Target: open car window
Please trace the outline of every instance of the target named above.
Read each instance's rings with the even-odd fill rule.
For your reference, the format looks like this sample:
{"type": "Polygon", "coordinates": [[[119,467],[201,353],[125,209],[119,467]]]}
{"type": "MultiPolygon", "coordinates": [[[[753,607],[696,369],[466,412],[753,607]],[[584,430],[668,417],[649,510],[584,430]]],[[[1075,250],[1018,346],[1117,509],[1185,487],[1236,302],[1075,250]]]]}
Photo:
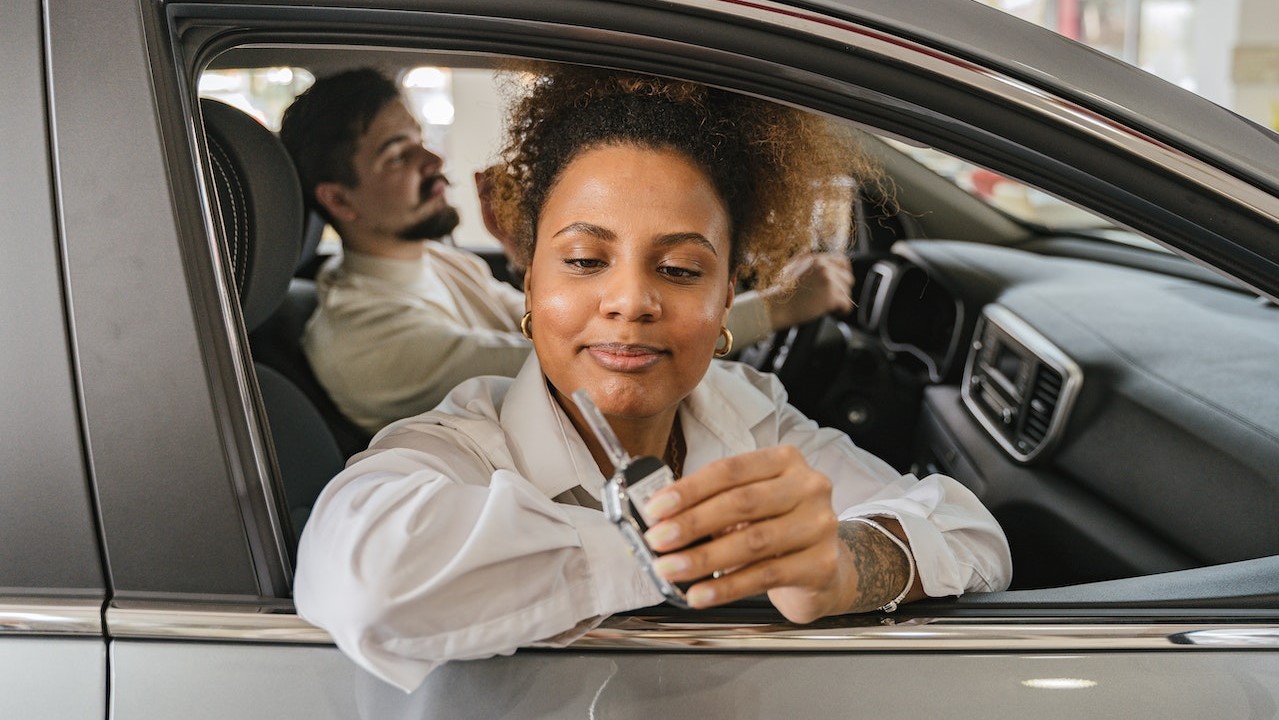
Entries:
{"type": "MultiPolygon", "coordinates": [[[[892,245],[859,243],[857,223],[845,225],[858,274],[858,310],[756,348],[744,360],[781,375],[796,405],[821,423],[839,428],[905,472],[951,474],[977,493],[1003,523],[1015,553],[1015,589],[1049,588],[1132,578],[1263,558],[1279,544],[1262,516],[1277,500],[1267,469],[1277,450],[1254,429],[1279,429],[1279,418],[1255,398],[1273,393],[1274,371],[1242,359],[1270,351],[1279,316],[1250,297],[1127,263],[1036,252],[1034,236],[1111,226],[1099,216],[932,148],[889,141],[889,146],[951,182],[951,188],[1027,222],[1019,246],[1007,246],[1008,226],[991,221],[987,238],[978,231],[987,216],[968,213],[963,198],[921,192],[910,176],[891,177],[897,187],[890,202],[858,206],[881,229],[891,226],[892,245]],[[1225,540],[1206,519],[1242,511],[1241,531],[1225,540]],[[1225,348],[1241,360],[1223,365],[1214,354],[1225,348]],[[990,355],[991,338],[998,338],[999,354],[990,355]],[[920,217],[928,217],[929,232],[920,231],[920,217]]],[[[403,80],[436,68],[421,84],[448,89],[423,105],[449,103],[455,121],[496,127],[496,90],[479,99],[456,97],[440,78],[468,72],[493,88],[492,69],[425,65],[427,57],[404,59],[403,80]]],[[[1124,245],[1159,247],[1114,229],[1124,245]]],[[[467,149],[469,158],[491,158],[495,146],[467,149]]],[[[451,191],[457,200],[472,193],[468,183],[457,181],[451,191]]],[[[359,49],[349,49],[349,64],[361,62],[359,49]]],[[[463,225],[481,226],[477,217],[463,215],[463,225]]],[[[473,168],[450,164],[465,177],[473,168]]]]}

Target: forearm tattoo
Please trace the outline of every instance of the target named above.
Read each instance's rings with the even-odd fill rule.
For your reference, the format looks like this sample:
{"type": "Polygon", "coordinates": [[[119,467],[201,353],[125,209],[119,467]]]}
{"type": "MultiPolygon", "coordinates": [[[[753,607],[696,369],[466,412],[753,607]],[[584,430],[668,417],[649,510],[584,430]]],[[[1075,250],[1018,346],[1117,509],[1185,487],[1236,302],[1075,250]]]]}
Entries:
{"type": "Polygon", "coordinates": [[[856,572],[858,600],[847,612],[864,612],[877,609],[897,597],[909,578],[909,563],[902,550],[880,531],[861,522],[840,522],[838,528],[839,538],[850,551],[856,572]]]}

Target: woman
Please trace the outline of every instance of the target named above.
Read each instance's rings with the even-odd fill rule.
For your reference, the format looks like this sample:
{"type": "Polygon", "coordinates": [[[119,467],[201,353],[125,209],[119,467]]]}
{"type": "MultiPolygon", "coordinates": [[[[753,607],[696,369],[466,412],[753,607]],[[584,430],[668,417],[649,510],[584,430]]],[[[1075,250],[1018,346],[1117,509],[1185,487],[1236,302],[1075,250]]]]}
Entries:
{"type": "Polygon", "coordinates": [[[505,173],[495,180],[500,222],[523,242],[527,310],[522,327],[536,350],[517,378],[479,378],[459,386],[437,410],[390,425],[325,489],[300,540],[295,597],[300,614],[329,631],[344,652],[380,677],[410,690],[439,662],[511,652],[522,645],[569,642],[612,613],[658,603],[662,598],[599,509],[600,488],[612,467],[568,396],[587,388],[630,454],[663,457],[682,479],[653,497],[646,509],[658,519],[645,536],[660,556],[656,569],[672,581],[692,581],[688,601],[699,609],[762,593],[794,623],[840,613],[885,609],[919,598],[1003,588],[1011,575],[1007,544],[997,524],[972,494],[950,478],[904,478],[835,431],[818,428],[788,405],[776,380],[738,364],[711,362],[732,343],[722,328],[737,278],[746,272],[765,284],[790,257],[809,250],[814,193],[836,186],[839,174],[869,168],[826,123],[792,109],[688,83],[562,68],[536,81],[513,110],[505,173]]]}

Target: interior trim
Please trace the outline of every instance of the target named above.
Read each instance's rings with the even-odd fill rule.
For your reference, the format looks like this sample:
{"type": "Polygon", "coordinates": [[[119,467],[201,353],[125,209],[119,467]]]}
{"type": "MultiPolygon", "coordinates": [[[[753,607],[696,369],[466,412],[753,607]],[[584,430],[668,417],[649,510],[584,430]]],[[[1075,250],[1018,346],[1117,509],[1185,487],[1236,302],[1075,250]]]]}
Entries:
{"type": "Polygon", "coordinates": [[[1030,462],[1052,447],[1061,436],[1083,382],[1083,371],[1076,362],[1030,325],[1008,309],[996,304],[990,304],[984,307],[971,344],[961,387],[964,404],[992,438],[1013,458],[1024,463],[1030,462]],[[1056,371],[1061,377],[1062,385],[1044,437],[1033,449],[1026,451],[1019,448],[999,429],[991,418],[984,412],[974,394],[977,390],[974,383],[987,322],[993,325],[1026,349],[1041,363],[1056,371]]]}

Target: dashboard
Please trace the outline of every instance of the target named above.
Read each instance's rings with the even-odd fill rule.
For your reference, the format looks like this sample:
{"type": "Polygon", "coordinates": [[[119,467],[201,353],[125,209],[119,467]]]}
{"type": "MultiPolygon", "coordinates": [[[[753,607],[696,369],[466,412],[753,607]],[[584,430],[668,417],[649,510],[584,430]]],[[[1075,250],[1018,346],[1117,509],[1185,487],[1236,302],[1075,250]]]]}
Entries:
{"type": "MultiPolygon", "coordinates": [[[[1057,254],[1014,248],[955,241],[903,240],[868,267],[849,331],[865,353],[870,346],[889,370],[860,376],[860,383],[893,382],[895,392],[862,390],[862,401],[919,402],[909,430],[908,468],[917,474],[944,472],[966,484],[991,508],[1009,536],[1019,574],[1013,587],[1033,588],[1134,576],[1279,554],[1279,404],[1279,309],[1190,269],[1172,273],[1071,253],[1057,254]]],[[[859,445],[858,427],[844,427],[859,445]]]]}

